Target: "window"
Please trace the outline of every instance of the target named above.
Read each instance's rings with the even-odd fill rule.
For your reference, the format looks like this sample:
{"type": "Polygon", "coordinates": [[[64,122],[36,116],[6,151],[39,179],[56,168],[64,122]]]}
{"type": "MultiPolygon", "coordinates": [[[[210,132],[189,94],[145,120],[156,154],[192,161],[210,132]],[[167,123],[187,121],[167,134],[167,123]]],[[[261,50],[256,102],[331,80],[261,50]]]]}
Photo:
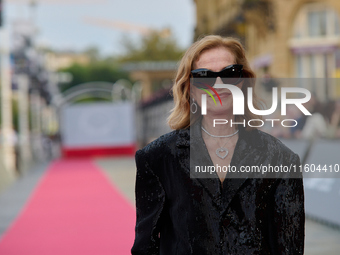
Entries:
{"type": "MultiPolygon", "coordinates": [[[[302,78],[327,78],[340,77],[340,27],[338,15],[335,9],[321,2],[315,3],[307,4],[300,9],[294,21],[292,39],[288,42],[295,59],[295,77],[302,78]]],[[[328,81],[330,79],[311,79],[308,83],[302,85],[318,96],[319,100],[324,100],[328,98],[333,98],[338,94],[336,87],[328,81]],[[321,87],[320,81],[323,82],[321,87]]]]}
{"type": "Polygon", "coordinates": [[[339,36],[340,34],[339,20],[336,11],[324,5],[320,4],[310,4],[303,7],[297,16],[295,21],[294,32],[294,38],[319,38],[339,36]]]}
{"type": "Polygon", "coordinates": [[[308,32],[310,37],[314,37],[327,36],[327,12],[323,10],[321,11],[312,11],[308,12],[308,32]]]}

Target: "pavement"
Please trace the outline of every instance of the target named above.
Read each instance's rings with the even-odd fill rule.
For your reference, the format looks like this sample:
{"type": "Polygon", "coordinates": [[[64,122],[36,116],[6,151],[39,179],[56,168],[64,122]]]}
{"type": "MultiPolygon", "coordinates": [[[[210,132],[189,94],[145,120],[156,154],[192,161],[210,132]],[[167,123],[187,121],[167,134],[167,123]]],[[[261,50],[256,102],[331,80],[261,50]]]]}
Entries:
{"type": "MultiPolygon", "coordinates": [[[[41,164],[29,171],[6,190],[0,194],[0,238],[15,219],[25,204],[30,195],[47,169],[47,164],[41,164]]],[[[306,219],[305,236],[305,255],[338,255],[340,250],[340,228],[333,227],[308,218],[306,219]]],[[[136,172],[134,158],[132,157],[125,157],[123,158],[101,158],[95,159],[95,163],[99,166],[112,184],[117,187],[130,203],[134,206],[135,197],[134,193],[135,179],[136,172]]]]}
{"type": "Polygon", "coordinates": [[[29,198],[32,192],[47,169],[49,163],[40,163],[33,166],[35,167],[26,172],[19,178],[10,186],[0,193],[0,239],[4,232],[7,230],[18,215],[29,198]]]}

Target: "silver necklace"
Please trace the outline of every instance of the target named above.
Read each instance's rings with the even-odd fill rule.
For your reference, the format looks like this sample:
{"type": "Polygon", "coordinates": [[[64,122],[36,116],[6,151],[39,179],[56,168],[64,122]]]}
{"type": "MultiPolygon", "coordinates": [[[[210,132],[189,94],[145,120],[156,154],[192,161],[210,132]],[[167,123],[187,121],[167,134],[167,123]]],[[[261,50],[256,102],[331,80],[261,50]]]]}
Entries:
{"type": "MultiPolygon", "coordinates": [[[[226,145],[228,141],[224,144],[224,145],[216,150],[216,152],[215,152],[218,157],[222,159],[226,158],[229,152],[227,148],[223,147],[226,145]]],[[[202,127],[204,126],[201,126],[201,129],[207,134],[212,137],[217,138],[228,138],[233,136],[237,134],[239,130],[238,130],[232,134],[223,136],[219,136],[210,134],[207,130],[202,127]]]]}

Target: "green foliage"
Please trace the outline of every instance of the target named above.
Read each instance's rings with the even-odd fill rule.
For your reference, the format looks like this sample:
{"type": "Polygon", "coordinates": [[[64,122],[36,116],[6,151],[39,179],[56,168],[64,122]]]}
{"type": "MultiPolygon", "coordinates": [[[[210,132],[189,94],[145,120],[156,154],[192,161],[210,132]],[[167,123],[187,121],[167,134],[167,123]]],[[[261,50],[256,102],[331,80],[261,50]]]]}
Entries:
{"type": "Polygon", "coordinates": [[[89,98],[91,97],[83,99],[77,100],[73,103],[76,104],[91,103],[96,102],[106,102],[109,100],[102,98],[89,98]]]}
{"type": "MultiPolygon", "coordinates": [[[[12,97],[12,124],[14,129],[17,130],[18,130],[19,120],[18,106],[18,102],[16,98],[12,97]]],[[[0,110],[0,128],[1,130],[2,122],[2,118],[1,113],[2,113],[0,110]]],[[[0,107],[1,105],[1,97],[0,99],[0,107]]]]}
{"type": "Polygon", "coordinates": [[[122,45],[126,54],[120,56],[119,60],[122,62],[127,62],[150,61],[176,61],[180,59],[183,53],[183,51],[178,45],[174,37],[170,35],[170,31],[165,30],[161,31],[155,31],[141,38],[140,42],[135,42],[129,37],[123,37],[122,41],[122,45]]]}
{"type": "Polygon", "coordinates": [[[90,63],[85,65],[76,63],[69,67],[58,71],[71,73],[73,78],[71,82],[67,84],[62,84],[60,88],[62,92],[72,87],[83,83],[95,81],[104,81],[113,83],[120,79],[129,79],[128,73],[125,72],[120,69],[119,65],[127,62],[150,61],[177,61],[182,57],[183,51],[178,45],[174,37],[173,37],[168,29],[165,29],[161,31],[155,31],[143,37],[137,42],[129,37],[123,37],[122,44],[125,53],[118,57],[110,56],[112,57],[102,58],[99,51],[96,47],[90,47],[83,52],[85,54],[89,57],[90,63]]]}
{"type": "Polygon", "coordinates": [[[73,78],[71,82],[66,84],[61,84],[61,90],[62,92],[74,86],[79,85],[83,83],[95,81],[100,81],[111,82],[113,83],[120,79],[128,79],[128,73],[121,71],[118,67],[108,63],[106,60],[100,60],[91,62],[86,65],[78,64],[76,63],[69,67],[59,70],[63,72],[67,72],[71,74],[73,78]]]}
{"type": "Polygon", "coordinates": [[[100,58],[100,53],[99,49],[95,46],[91,46],[86,49],[85,49],[83,53],[87,55],[90,58],[91,62],[94,61],[98,61],[100,58]]]}
{"type": "Polygon", "coordinates": [[[13,127],[17,132],[19,129],[19,113],[18,104],[18,100],[13,98],[12,101],[12,119],[13,127]]]}

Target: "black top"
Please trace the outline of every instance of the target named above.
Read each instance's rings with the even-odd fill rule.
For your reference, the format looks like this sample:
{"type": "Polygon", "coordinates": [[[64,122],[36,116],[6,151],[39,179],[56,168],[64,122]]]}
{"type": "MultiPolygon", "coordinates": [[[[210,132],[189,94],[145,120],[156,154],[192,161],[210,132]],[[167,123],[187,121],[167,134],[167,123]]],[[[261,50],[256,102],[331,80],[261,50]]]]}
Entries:
{"type": "MultiPolygon", "coordinates": [[[[135,241],[131,251],[133,255],[138,254],[150,255],[154,254],[171,255],[181,254],[185,255],[192,254],[198,255],[237,254],[303,254],[304,246],[304,198],[302,178],[230,178],[228,173],[222,187],[216,173],[212,178],[190,178],[190,162],[196,155],[195,162],[199,164],[212,163],[201,135],[200,124],[192,125],[192,137],[197,136],[191,143],[197,143],[191,149],[204,148],[203,154],[192,154],[190,159],[190,129],[174,131],[160,137],[136,153],[137,176],[136,181],[136,202],[137,216],[135,241]]],[[[275,138],[258,130],[247,131],[240,129],[239,136],[230,165],[236,167],[258,165],[287,166],[300,164],[299,157],[275,138]]]]}

